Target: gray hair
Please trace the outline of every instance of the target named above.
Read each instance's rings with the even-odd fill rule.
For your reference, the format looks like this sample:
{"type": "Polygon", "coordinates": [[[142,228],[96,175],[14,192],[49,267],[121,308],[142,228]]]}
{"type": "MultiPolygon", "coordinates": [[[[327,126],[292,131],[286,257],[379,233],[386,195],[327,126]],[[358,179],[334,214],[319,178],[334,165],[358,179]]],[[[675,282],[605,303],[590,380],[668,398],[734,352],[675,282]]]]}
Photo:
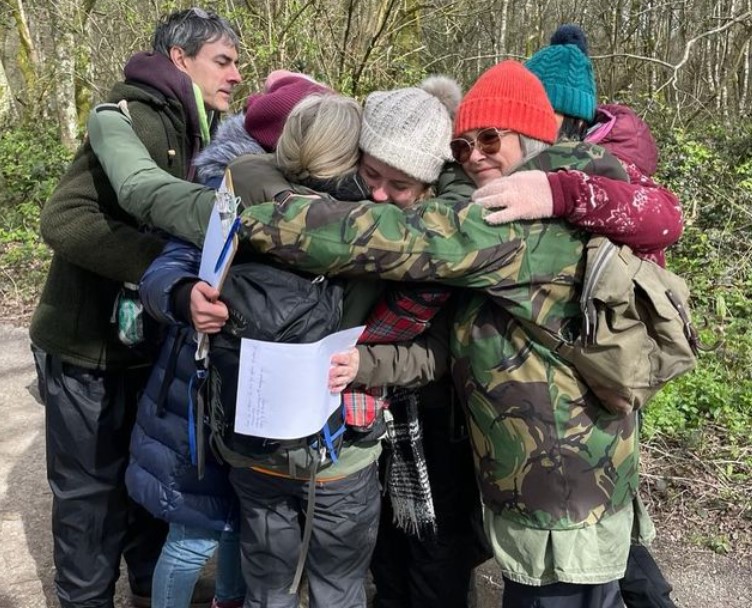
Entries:
{"type": "Polygon", "coordinates": [[[183,49],[188,57],[195,57],[205,44],[225,39],[235,47],[239,47],[239,37],[227,20],[210,11],[197,7],[193,7],[188,9],[171,13],[161,19],[156,28],[152,40],[153,51],[169,57],[170,49],[176,47],[183,49]]]}
{"type": "Polygon", "coordinates": [[[276,153],[277,164],[287,178],[294,182],[299,182],[308,178],[325,179],[340,177],[355,170],[359,159],[359,139],[361,120],[361,107],[355,100],[338,94],[313,94],[306,97],[294,107],[285,123],[277,144],[276,153]]]}
{"type": "Polygon", "coordinates": [[[518,134],[522,155],[522,159],[507,172],[507,174],[514,172],[518,168],[551,146],[551,144],[520,134],[518,134]]]}

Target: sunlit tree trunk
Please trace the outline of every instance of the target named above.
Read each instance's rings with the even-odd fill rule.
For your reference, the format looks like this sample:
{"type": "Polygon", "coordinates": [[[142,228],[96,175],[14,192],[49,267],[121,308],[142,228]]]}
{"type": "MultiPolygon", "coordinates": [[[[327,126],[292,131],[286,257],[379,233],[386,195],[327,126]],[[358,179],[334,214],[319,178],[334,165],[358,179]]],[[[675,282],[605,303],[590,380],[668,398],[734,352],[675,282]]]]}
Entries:
{"type": "Polygon", "coordinates": [[[2,61],[0,61],[0,126],[7,124],[10,121],[16,118],[15,104],[14,103],[11,89],[7,77],[5,67],[2,61]]]}
{"type": "Polygon", "coordinates": [[[752,67],[752,43],[748,42],[745,46],[742,52],[744,57],[743,63],[741,69],[738,104],[738,111],[741,113],[745,111],[749,112],[748,104],[750,103],[750,71],[752,67]]]}
{"type": "Polygon", "coordinates": [[[76,102],[76,57],[78,53],[75,31],[78,20],[78,8],[76,0],[57,0],[52,14],[55,20],[57,33],[54,38],[54,48],[56,59],[54,67],[54,88],[60,139],[61,143],[72,150],[77,147],[78,117],[76,102]]]}

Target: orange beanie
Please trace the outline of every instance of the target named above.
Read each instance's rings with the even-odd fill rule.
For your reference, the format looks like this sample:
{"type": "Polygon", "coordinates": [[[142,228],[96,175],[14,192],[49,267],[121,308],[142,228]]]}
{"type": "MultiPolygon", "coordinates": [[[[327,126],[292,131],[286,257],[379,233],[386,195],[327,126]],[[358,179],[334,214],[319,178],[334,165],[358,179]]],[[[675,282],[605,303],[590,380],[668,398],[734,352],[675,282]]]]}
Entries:
{"type": "Polygon", "coordinates": [[[552,144],[557,140],[558,129],[553,108],[549,101],[545,90],[539,79],[520,63],[512,60],[507,60],[495,65],[482,74],[463,98],[456,112],[453,132],[456,137],[470,130],[488,128],[508,129],[531,138],[552,144]]]}

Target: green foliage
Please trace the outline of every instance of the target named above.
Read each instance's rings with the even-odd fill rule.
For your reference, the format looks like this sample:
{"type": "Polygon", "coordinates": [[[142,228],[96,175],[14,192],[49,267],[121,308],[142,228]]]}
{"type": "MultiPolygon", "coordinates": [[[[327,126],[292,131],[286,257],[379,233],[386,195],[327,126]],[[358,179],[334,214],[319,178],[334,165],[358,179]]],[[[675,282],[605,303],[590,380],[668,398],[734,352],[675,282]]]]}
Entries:
{"type": "Polygon", "coordinates": [[[693,544],[704,547],[720,555],[726,555],[730,553],[732,548],[732,544],[727,534],[702,534],[696,533],[690,535],[690,540],[693,544]]]}
{"type": "Polygon", "coordinates": [[[0,182],[3,186],[0,190],[0,206],[7,223],[9,211],[13,217],[11,224],[23,223],[32,220],[33,213],[28,207],[18,206],[26,203],[40,208],[52,191],[71,158],[70,153],[59,143],[57,132],[54,126],[42,129],[29,126],[22,126],[5,130],[0,137],[0,182]]]}
{"type": "Polygon", "coordinates": [[[0,277],[0,296],[17,307],[33,300],[42,282],[51,254],[39,236],[39,217],[42,206],[51,193],[70,160],[70,153],[60,144],[54,127],[41,129],[24,125],[4,131],[0,137],[0,234],[0,269],[4,271],[0,277]]]}
{"type": "Polygon", "coordinates": [[[717,350],[701,355],[697,369],[667,386],[650,405],[645,415],[646,433],[680,434],[710,423],[720,425],[729,430],[731,440],[746,438],[752,421],[752,298],[752,194],[752,121],[735,125],[692,125],[692,132],[682,129],[657,129],[662,157],[661,181],[676,193],[682,201],[686,217],[685,232],[680,242],[670,250],[669,267],[686,278],[692,291],[693,315],[706,345],[723,341],[717,350]]]}

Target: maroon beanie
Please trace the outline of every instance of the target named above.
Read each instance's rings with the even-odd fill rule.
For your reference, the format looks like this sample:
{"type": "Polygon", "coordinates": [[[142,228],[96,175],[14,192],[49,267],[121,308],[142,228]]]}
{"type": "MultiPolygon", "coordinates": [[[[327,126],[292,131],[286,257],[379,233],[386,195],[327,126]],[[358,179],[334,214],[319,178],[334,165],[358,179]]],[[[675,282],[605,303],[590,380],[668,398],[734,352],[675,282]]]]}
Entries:
{"type": "Polygon", "coordinates": [[[332,93],[331,89],[301,74],[290,73],[282,77],[275,79],[263,92],[250,95],[247,101],[244,126],[249,135],[253,138],[268,152],[274,151],[286,120],[293,107],[302,99],[313,93],[332,93]]]}

